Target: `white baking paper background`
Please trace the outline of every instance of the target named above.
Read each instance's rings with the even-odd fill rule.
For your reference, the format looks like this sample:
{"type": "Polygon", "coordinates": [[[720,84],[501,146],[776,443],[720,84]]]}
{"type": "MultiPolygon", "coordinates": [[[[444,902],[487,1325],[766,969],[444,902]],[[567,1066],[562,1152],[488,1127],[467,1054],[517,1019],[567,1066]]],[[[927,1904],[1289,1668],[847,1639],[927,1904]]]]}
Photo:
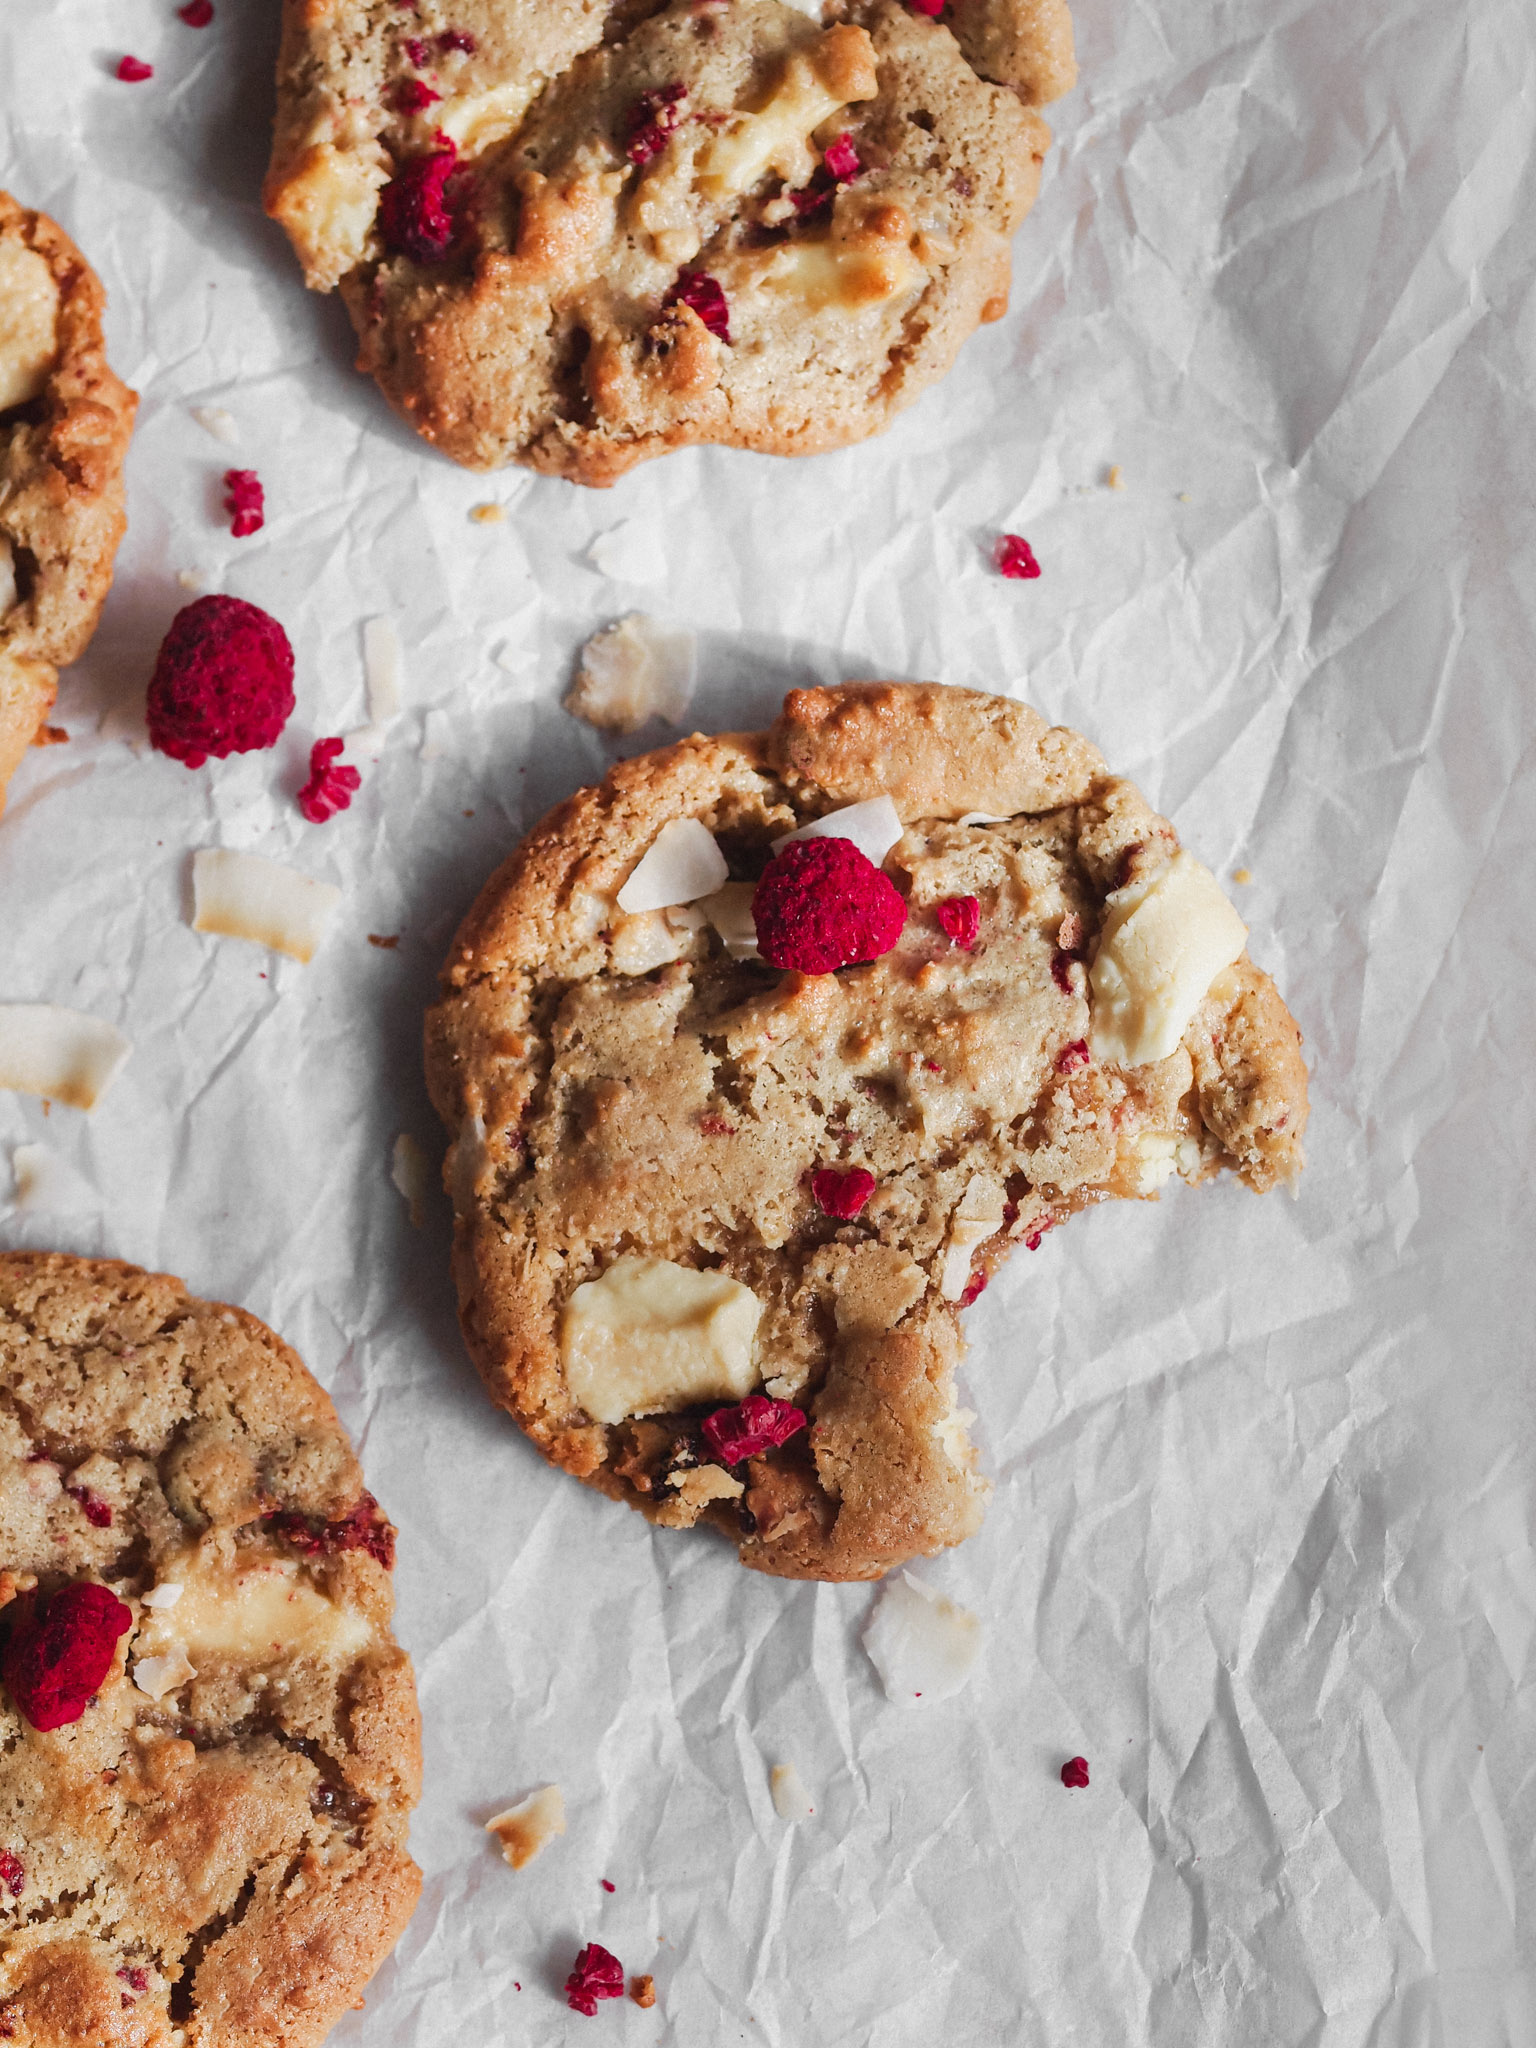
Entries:
{"type": "Polygon", "coordinates": [[[1536,589],[1536,25],[1527,0],[1317,7],[1288,0],[1081,0],[1081,87],[1060,106],[1040,204],[1016,241],[1014,308],[884,440],[812,462],[690,451],[597,494],[517,473],[474,479],[419,446],[354,370],[342,307],[309,295],[257,200],[270,115],[276,0],[223,0],[200,33],[159,0],[5,0],[0,16],[4,185],[73,232],[107,283],[112,360],[144,396],[129,472],[131,526],[100,633],[60,696],[69,742],[29,757],[0,828],[0,999],[71,1003],[119,1024],[135,1052],[93,1117],[0,1095],[0,1156],[40,1140],[81,1176],[70,1214],[0,1213],[0,1241],[126,1255],[267,1317],[331,1388],[400,1533],[398,1630],[417,1661],[425,1726],[421,1908],[337,2044],[760,2043],[766,2048],[1292,2048],[1531,2048],[1536,2039],[1532,1261],[1536,589]],[[440,1151],[419,1068],[420,1019],[455,920],[521,830],[614,752],[558,708],[580,642],[635,607],[700,633],[699,725],[760,724],[790,684],[910,676],[1014,691],[1098,740],[1226,880],[1305,1032],[1312,1072],[1311,1162],[1296,1203],[1225,1185],[1085,1216],[1016,1262],[972,1312],[968,1392],[996,1492],[983,1533],[921,1574],[985,1617],[982,1665],[953,1703],[903,1712],[884,1700],[858,1639],[873,1593],[751,1578],[715,1540],[664,1533],[548,1470],[483,1397],[456,1337],[442,1196],[415,1230],[388,1173],[398,1133],[440,1151]],[[130,742],[156,645],[186,591],[181,571],[271,608],[297,646],[299,710],[277,752],[189,771],[130,742]],[[250,847],[342,885],[346,902],[310,968],[188,929],[192,851],[250,847]],[[345,817],[308,827],[293,802],[311,738],[365,723],[361,622],[397,622],[407,690],[345,817]],[[498,1861],[485,1817],[547,1779],[565,1787],[570,1832],[522,1875],[498,1861]],[[569,2013],[558,1987],[587,1939],[656,1977],[658,2006],[569,2013]],[[620,525],[660,540],[648,585],[597,574],[590,544],[620,525]],[[267,528],[237,543],[217,505],[231,462],[259,470],[267,528]],[[769,1766],[794,1761],[817,1813],[790,1827],[771,1808],[769,1766]],[[1005,583],[985,558],[1001,528],[1030,538],[1041,580],[1005,583]],[[156,65],[150,84],[111,81],[125,49],[156,65]],[[228,409],[237,448],[194,421],[197,406],[228,409]],[[1069,1794],[1056,1773],[1079,1752],[1093,1784],[1069,1794]]]}

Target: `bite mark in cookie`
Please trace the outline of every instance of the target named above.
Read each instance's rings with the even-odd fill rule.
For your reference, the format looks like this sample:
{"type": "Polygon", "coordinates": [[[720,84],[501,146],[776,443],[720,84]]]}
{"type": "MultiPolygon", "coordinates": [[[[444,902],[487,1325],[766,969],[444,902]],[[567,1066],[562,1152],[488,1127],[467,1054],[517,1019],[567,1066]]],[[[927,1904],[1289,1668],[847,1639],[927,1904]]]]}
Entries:
{"type": "Polygon", "coordinates": [[[794,692],[768,733],[703,737],[623,763],[549,815],[488,884],[457,938],[428,1027],[428,1081],[453,1138],[446,1177],[456,1210],[455,1264],[466,1340],[491,1390],[552,1461],[669,1527],[707,1520],[734,1539],[749,1566],[790,1576],[860,1579],[960,1540],[977,1526],[986,1494],[956,1394],[961,1314],[1016,1242],[1031,1249],[1078,1208],[1232,1170],[1259,1191],[1298,1173],[1307,1097],[1298,1032],[1269,979],[1247,960],[1242,923],[1173,831],[1085,740],[1009,700],[928,686],[876,684],[794,692]],[[839,937],[852,873],[873,876],[898,908],[876,951],[841,946],[779,971],[756,907],[779,864],[836,850],[809,928],[839,937]],[[714,839],[731,879],[702,901],[624,914],[621,890],[680,819],[714,839]],[[834,836],[841,816],[881,860],[834,836]]]}

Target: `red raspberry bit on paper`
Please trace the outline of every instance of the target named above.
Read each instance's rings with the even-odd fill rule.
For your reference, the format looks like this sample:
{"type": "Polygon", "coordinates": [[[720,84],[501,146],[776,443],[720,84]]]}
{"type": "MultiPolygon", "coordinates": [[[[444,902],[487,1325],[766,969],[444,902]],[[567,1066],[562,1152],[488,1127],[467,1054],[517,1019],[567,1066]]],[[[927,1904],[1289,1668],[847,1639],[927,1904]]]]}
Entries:
{"type": "Polygon", "coordinates": [[[266,1518],[268,1528],[304,1555],[331,1554],[361,1549],[367,1551],[386,1571],[394,1568],[396,1532],[372,1495],[365,1491],[345,1517],[327,1522],[293,1511],[281,1511],[266,1518]]]}
{"type": "Polygon", "coordinates": [[[599,1944],[589,1943],[579,1953],[564,1986],[569,2007],[588,2016],[595,2016],[597,2001],[622,1997],[625,1989],[624,1970],[617,1958],[599,1944]]]}
{"type": "Polygon", "coordinates": [[[1020,536],[1005,534],[999,538],[994,549],[994,562],[1000,573],[1006,578],[1014,580],[1032,580],[1040,577],[1042,571],[1029,543],[1020,536]]]}
{"type": "Polygon", "coordinates": [[[232,515],[231,533],[235,537],[246,537],[260,530],[264,524],[264,490],[255,471],[231,468],[224,476],[226,491],[224,506],[232,515]]]}
{"type": "Polygon", "coordinates": [[[972,1305],[988,1285],[988,1275],[985,1270],[979,1269],[972,1274],[958,1300],[958,1306],[963,1309],[972,1305]]]}
{"type": "Polygon", "coordinates": [[[839,184],[849,183],[858,177],[863,167],[850,133],[845,130],[824,152],[823,165],[832,178],[839,184]]]}
{"type": "Polygon", "coordinates": [[[122,82],[142,82],[153,77],[153,66],[131,55],[123,55],[116,68],[115,77],[122,82]]]}
{"type": "Polygon", "coordinates": [[[420,79],[411,78],[398,81],[391,90],[389,96],[390,103],[394,110],[402,115],[413,116],[441,99],[441,94],[420,79]]]}
{"type": "Polygon", "coordinates": [[[178,612],[161,646],[145,707],[151,745],[195,769],[210,757],[269,747],[277,740],[294,708],[292,648],[281,625],[265,611],[238,598],[209,594],[178,612]]]}
{"type": "Polygon", "coordinates": [[[1090,1063],[1090,1053],[1086,1040],[1079,1039],[1064,1046],[1058,1053],[1054,1063],[1057,1072],[1065,1075],[1077,1071],[1090,1063]]]}
{"type": "Polygon", "coordinates": [[[613,1882],[605,1878],[599,1880],[601,1886],[606,1893],[612,1894],[616,1892],[616,1887],[613,1882]]]}
{"type": "Polygon", "coordinates": [[[7,1849],[0,1852],[0,1884],[14,1897],[21,1896],[26,1882],[24,1866],[15,1854],[7,1849]]]}
{"type": "Polygon", "coordinates": [[[213,19],[214,11],[212,0],[188,0],[186,4],[177,9],[178,16],[185,25],[194,28],[202,28],[208,26],[213,19]]]}
{"type": "Polygon", "coordinates": [[[727,345],[731,343],[728,304],[722,287],[714,277],[704,272],[683,270],[664,298],[663,305],[683,304],[695,313],[707,330],[727,345]]]}
{"type": "Polygon", "coordinates": [[[1061,1768],[1060,1777],[1063,1786],[1069,1789],[1080,1789],[1088,1787],[1090,1781],[1088,1761],[1080,1756],[1069,1759],[1061,1768]]]}
{"type": "Polygon", "coordinates": [[[84,1581],[67,1585],[41,1606],[32,1601],[18,1618],[0,1660],[0,1674],[17,1708],[34,1728],[43,1732],[78,1721],[110,1671],[118,1640],[132,1624],[132,1610],[100,1584],[84,1581]]]}
{"type": "Polygon", "coordinates": [[[954,945],[967,952],[973,950],[979,931],[980,904],[976,896],[961,896],[943,900],[936,907],[937,921],[954,945]]]}
{"type": "Polygon", "coordinates": [[[404,39],[402,46],[408,60],[413,65],[419,68],[425,68],[430,61],[430,49],[426,41],[418,37],[404,39]]]}
{"type": "Polygon", "coordinates": [[[354,767],[335,764],[345,745],[341,737],[330,737],[316,741],[310,753],[310,778],[298,793],[298,804],[308,822],[319,823],[348,808],[361,782],[359,771],[354,767]]]}
{"type": "Polygon", "coordinates": [[[446,136],[438,138],[443,146],[405,162],[381,194],[378,221],[387,249],[423,266],[440,263],[450,254],[457,227],[446,200],[446,184],[457,162],[457,149],[446,136]]]}
{"type": "Polygon", "coordinates": [[[680,82],[645,91],[640,97],[632,114],[626,151],[629,160],[639,167],[645,166],[663,151],[681,121],[687,96],[687,87],[680,82]]]}
{"type": "Polygon", "coordinates": [[[770,966],[816,974],[881,957],[896,945],[906,922],[906,902],[891,880],[848,840],[825,836],[790,843],[771,860],[755,888],[751,906],[761,958],[770,966]]]}
{"type": "Polygon", "coordinates": [[[451,29],[438,35],[436,41],[439,52],[445,55],[454,52],[473,54],[477,47],[476,39],[469,31],[451,29]]]}
{"type": "Polygon", "coordinates": [[[106,1528],[112,1526],[113,1512],[109,1504],[93,1494],[88,1488],[71,1486],[66,1484],[62,1490],[78,1504],[87,1522],[95,1528],[106,1528]]]}
{"type": "Polygon", "coordinates": [[[814,1200],[825,1215],[841,1220],[852,1219],[860,1213],[875,1189],[876,1181],[872,1173],[862,1168],[852,1168],[845,1171],[829,1168],[815,1170],[811,1177],[811,1190],[814,1200]]]}
{"type": "Polygon", "coordinates": [[[747,1396],[740,1404],[715,1411],[702,1422],[702,1433],[712,1452],[724,1463],[731,1466],[781,1445],[806,1426],[807,1419],[803,1411],[787,1402],[756,1394],[747,1396]]]}

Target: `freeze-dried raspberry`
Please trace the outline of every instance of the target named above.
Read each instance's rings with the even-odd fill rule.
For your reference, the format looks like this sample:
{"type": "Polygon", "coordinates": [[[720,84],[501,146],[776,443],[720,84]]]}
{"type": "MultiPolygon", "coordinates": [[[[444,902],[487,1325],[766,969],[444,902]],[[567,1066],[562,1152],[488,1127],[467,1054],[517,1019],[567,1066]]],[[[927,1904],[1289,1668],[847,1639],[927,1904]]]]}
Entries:
{"type": "Polygon", "coordinates": [[[148,1971],[141,1967],[121,1967],[116,1973],[119,1980],[129,1985],[130,1989],[136,1993],[143,1994],[148,1988],[148,1971]]]}
{"type": "Polygon", "coordinates": [[[999,538],[994,550],[994,561],[1001,574],[1006,578],[1017,580],[1029,580],[1041,577],[1041,568],[1029,543],[1020,536],[1005,534],[999,538]]]}
{"type": "Polygon", "coordinates": [[[936,18],[942,13],[944,0],[909,0],[915,11],[931,18],[936,18]]]}
{"type": "Polygon", "coordinates": [[[436,39],[438,51],[442,53],[460,52],[466,54],[473,54],[477,47],[476,39],[471,33],[461,30],[448,30],[438,35],[436,39]]]}
{"type": "Polygon", "coordinates": [[[626,153],[631,162],[642,168],[662,152],[681,121],[688,88],[680,82],[645,91],[640,97],[631,117],[626,153]]]}
{"type": "Polygon", "coordinates": [[[841,1220],[848,1220],[858,1215],[873,1193],[876,1183],[874,1175],[861,1167],[843,1171],[824,1167],[811,1175],[811,1192],[817,1204],[827,1216],[841,1220]]]}
{"type": "Polygon", "coordinates": [[[894,884],[851,841],[825,836],[790,843],[769,863],[757,885],[751,905],[761,959],[772,967],[825,974],[852,963],[876,959],[895,947],[905,923],[906,903],[894,884]]]}
{"type": "Polygon", "coordinates": [[[18,1857],[9,1849],[0,1851],[0,1884],[15,1897],[20,1897],[25,1887],[25,1870],[18,1857]]]}
{"type": "Polygon", "coordinates": [[[43,1605],[31,1601],[16,1621],[0,1662],[0,1673],[17,1707],[33,1727],[43,1732],[78,1721],[112,1665],[117,1641],[132,1623],[132,1610],[101,1584],[83,1581],[66,1586],[43,1605]]]}
{"type": "Polygon", "coordinates": [[[1061,1768],[1060,1776],[1063,1786],[1072,1789],[1086,1788],[1090,1782],[1088,1761],[1080,1756],[1069,1759],[1061,1768]]]}
{"type": "Polygon", "coordinates": [[[224,508],[232,514],[231,534],[235,537],[247,537],[264,526],[264,490],[254,470],[230,469],[224,476],[225,491],[224,508]]]}
{"type": "Polygon", "coordinates": [[[703,1420],[702,1433],[717,1458],[731,1466],[782,1444],[807,1425],[804,1412],[790,1403],[755,1394],[747,1396],[740,1404],[715,1411],[703,1420]]]}
{"type": "Polygon", "coordinates": [[[391,89],[389,96],[391,106],[397,112],[411,117],[441,99],[441,95],[422,80],[413,78],[398,81],[391,89]]]}
{"type": "Polygon", "coordinates": [[[213,20],[214,8],[211,0],[188,0],[186,4],[177,9],[178,14],[183,23],[191,27],[198,28],[206,27],[213,20]]]}
{"type": "Polygon", "coordinates": [[[1065,950],[1058,946],[1053,953],[1051,967],[1053,981],[1062,994],[1071,997],[1076,993],[1070,971],[1072,964],[1081,957],[1078,953],[1065,950]]]}
{"type": "Polygon", "coordinates": [[[332,1554],[360,1549],[368,1551],[386,1570],[394,1568],[396,1532],[372,1495],[365,1491],[345,1517],[329,1522],[294,1511],[280,1511],[266,1518],[268,1528],[304,1555],[332,1554]]]}
{"type": "Polygon", "coordinates": [[[426,41],[418,37],[404,39],[402,46],[409,62],[419,68],[424,68],[430,61],[430,49],[426,41]]]}
{"type": "Polygon", "coordinates": [[[682,303],[691,309],[709,331],[728,345],[731,341],[728,304],[722,287],[711,274],[683,269],[663,299],[664,307],[682,303]]]}
{"type": "Polygon", "coordinates": [[[316,740],[310,755],[310,778],[298,794],[299,808],[308,821],[318,823],[347,808],[361,783],[359,771],[355,767],[334,765],[345,744],[340,736],[316,740]]]}
{"type": "Polygon", "coordinates": [[[113,1520],[113,1512],[109,1504],[102,1500],[85,1487],[77,1487],[65,1484],[63,1491],[79,1505],[89,1525],[98,1528],[111,1527],[113,1520]]]}
{"type": "Polygon", "coordinates": [[[1054,1060],[1057,1073],[1069,1074],[1078,1070],[1090,1063],[1090,1052],[1086,1040],[1079,1039],[1062,1047],[1054,1060]]]}
{"type": "Polygon", "coordinates": [[[589,1943],[579,1953],[564,1986],[569,2007],[588,2016],[595,2016],[597,2000],[623,1997],[625,1988],[623,1967],[615,1956],[599,1944],[589,1943]]]}
{"type": "Polygon", "coordinates": [[[446,198],[446,186],[457,160],[457,147],[442,137],[444,145],[406,161],[381,193],[378,218],[380,231],[388,250],[423,265],[438,264],[449,255],[457,228],[446,198]]]}
{"type": "Polygon", "coordinates": [[[984,1269],[979,1269],[972,1274],[958,1300],[958,1306],[963,1309],[972,1305],[988,1285],[988,1275],[984,1269]]]}
{"type": "Polygon", "coordinates": [[[844,130],[823,153],[823,166],[838,184],[851,182],[858,177],[863,167],[850,133],[844,130]]]}
{"type": "Polygon", "coordinates": [[[1045,1234],[1054,1227],[1057,1219],[1053,1216],[1047,1214],[1024,1239],[1026,1249],[1033,1251],[1039,1248],[1045,1234]]]}
{"type": "Polygon", "coordinates": [[[967,952],[973,950],[979,931],[980,901],[974,896],[959,896],[943,900],[936,907],[936,915],[941,928],[956,946],[967,952]]]}
{"type": "Polygon", "coordinates": [[[701,1133],[707,1136],[733,1136],[737,1134],[737,1127],[718,1114],[707,1113],[699,1117],[698,1124],[701,1133]]]}
{"type": "Polygon", "coordinates": [[[211,756],[222,758],[236,752],[269,747],[276,741],[294,708],[292,648],[281,625],[265,611],[241,599],[210,594],[183,608],[173,620],[160,649],[145,705],[151,745],[197,769],[211,756]]]}
{"type": "Polygon", "coordinates": [[[115,75],[121,82],[140,82],[150,79],[153,75],[153,66],[131,55],[124,55],[117,66],[115,75]]]}

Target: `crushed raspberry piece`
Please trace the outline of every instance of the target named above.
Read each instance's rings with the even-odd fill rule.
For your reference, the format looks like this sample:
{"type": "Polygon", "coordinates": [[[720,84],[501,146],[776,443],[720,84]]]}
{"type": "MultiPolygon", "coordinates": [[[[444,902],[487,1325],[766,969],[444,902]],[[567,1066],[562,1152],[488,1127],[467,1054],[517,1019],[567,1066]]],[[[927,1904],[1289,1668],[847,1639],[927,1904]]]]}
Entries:
{"type": "Polygon", "coordinates": [[[476,39],[470,32],[459,30],[449,30],[437,35],[437,49],[444,55],[454,52],[473,54],[477,47],[476,39]]]}
{"type": "Polygon", "coordinates": [[[448,256],[457,230],[446,200],[446,186],[457,160],[457,148],[445,137],[438,137],[439,147],[405,162],[380,196],[378,220],[381,234],[390,251],[423,265],[438,264],[448,256]]]}
{"type": "Polygon", "coordinates": [[[207,27],[213,19],[214,8],[211,0],[187,0],[187,4],[177,9],[179,17],[185,25],[195,28],[207,27]]]}
{"type": "Polygon", "coordinates": [[[848,183],[857,178],[863,167],[850,133],[845,130],[823,153],[823,166],[838,184],[848,183]]]}
{"type": "Polygon", "coordinates": [[[725,1118],[714,1114],[704,1114],[698,1119],[700,1132],[708,1136],[733,1136],[737,1134],[737,1127],[728,1122],[725,1118]]]}
{"type": "Polygon", "coordinates": [[[1041,568],[1028,542],[1017,535],[1005,534],[999,538],[994,550],[994,562],[1003,577],[1015,580],[1029,580],[1041,577],[1041,568]]]}
{"type": "Polygon", "coordinates": [[[389,93],[390,103],[395,111],[403,115],[413,116],[441,99],[441,95],[422,80],[413,78],[398,81],[389,93]]]}
{"type": "Polygon", "coordinates": [[[20,1859],[8,1849],[0,1852],[0,1883],[15,1897],[20,1897],[25,1887],[25,1871],[20,1859]]]}
{"type": "Polygon", "coordinates": [[[683,304],[693,311],[710,333],[729,345],[731,341],[728,304],[722,287],[714,277],[704,272],[683,270],[664,298],[663,305],[683,304]]]}
{"type": "Polygon", "coordinates": [[[281,625],[264,610],[232,596],[208,595],[183,608],[173,620],[160,649],[145,705],[151,745],[196,769],[208,759],[273,745],[294,709],[292,648],[281,625]]]}
{"type": "Polygon", "coordinates": [[[909,0],[914,10],[930,18],[937,18],[943,11],[944,0],[909,0]]]}
{"type": "Polygon", "coordinates": [[[150,79],[153,75],[153,66],[131,55],[124,55],[117,66],[115,75],[121,82],[140,82],[150,79]]]}
{"type": "Polygon", "coordinates": [[[1033,1231],[1026,1235],[1024,1241],[1026,1249],[1033,1251],[1039,1248],[1045,1234],[1054,1227],[1056,1220],[1054,1216],[1047,1215],[1037,1225],[1033,1231]]]}
{"type": "Polygon", "coordinates": [[[972,1274],[958,1300],[958,1307],[965,1308],[971,1306],[988,1285],[988,1276],[985,1270],[978,1270],[972,1274]]]}
{"type": "Polygon", "coordinates": [[[1062,1785],[1070,1789],[1079,1789],[1088,1787],[1090,1781],[1088,1761],[1080,1756],[1069,1759],[1061,1768],[1060,1777],[1062,1785]]]}
{"type": "Polygon", "coordinates": [[[702,1422],[702,1434],[717,1458],[731,1466],[782,1444],[807,1425],[804,1412],[790,1403],[755,1394],[747,1396],[740,1404],[715,1411],[702,1422]]]}
{"type": "Polygon", "coordinates": [[[63,1489],[68,1496],[76,1501],[89,1524],[97,1528],[111,1527],[113,1520],[113,1512],[109,1504],[93,1494],[88,1488],[71,1486],[66,1484],[63,1489]]]}
{"type": "Polygon", "coordinates": [[[419,68],[425,68],[430,61],[430,48],[426,41],[418,37],[404,39],[402,46],[409,62],[419,68]]]}
{"type": "Polygon", "coordinates": [[[605,1892],[612,1894],[616,1892],[616,1887],[613,1882],[605,1878],[601,1878],[600,1883],[605,1892]]]}
{"type": "Polygon", "coordinates": [[[868,1201],[876,1186],[875,1176],[864,1168],[854,1168],[844,1171],[824,1167],[811,1175],[811,1192],[818,1206],[829,1217],[846,1220],[856,1217],[868,1201]]]}
{"type": "Polygon", "coordinates": [[[1126,887],[1133,878],[1138,858],[1144,850],[1142,842],[1133,842],[1123,849],[1117,867],[1115,889],[1126,887]]]}
{"type": "Polygon", "coordinates": [[[224,506],[232,515],[231,533],[236,537],[246,537],[261,529],[264,524],[264,491],[255,471],[231,469],[224,476],[226,491],[224,506]]]}
{"type": "Polygon", "coordinates": [[[354,767],[335,764],[345,744],[340,736],[317,740],[311,750],[309,779],[298,793],[298,802],[302,813],[309,822],[320,823],[349,807],[353,796],[360,787],[360,772],[354,767]]]}
{"type": "Polygon", "coordinates": [[[1070,972],[1070,967],[1079,956],[1058,947],[1053,953],[1051,965],[1052,978],[1059,991],[1069,997],[1076,994],[1070,972]]]}
{"type": "Polygon", "coordinates": [[[632,114],[626,151],[630,161],[641,168],[662,153],[681,120],[688,89],[680,82],[647,91],[641,95],[632,114]]]}
{"type": "Polygon", "coordinates": [[[826,836],[789,843],[770,861],[756,887],[751,906],[761,959],[772,967],[826,974],[844,966],[881,957],[896,945],[906,922],[906,902],[890,879],[848,840],[826,836]]]}
{"type": "Polygon", "coordinates": [[[973,949],[978,935],[980,910],[979,900],[974,896],[961,896],[945,899],[936,906],[936,916],[941,927],[954,945],[967,952],[973,949]]]}
{"type": "Polygon", "coordinates": [[[396,1533],[373,1496],[365,1491],[346,1516],[328,1523],[295,1511],[280,1511],[266,1518],[268,1528],[304,1555],[330,1554],[363,1549],[388,1571],[394,1566],[396,1533]]]}
{"type": "Polygon", "coordinates": [[[1086,1040],[1079,1039],[1063,1046],[1055,1058],[1055,1068],[1058,1073],[1069,1074],[1082,1068],[1090,1063],[1090,1053],[1086,1040]]]}
{"type": "Polygon", "coordinates": [[[121,1967],[116,1974],[119,1980],[129,1985],[130,1989],[136,1993],[143,1994],[148,1988],[148,1973],[143,1967],[121,1967]]]}
{"type": "Polygon", "coordinates": [[[112,1666],[116,1643],[132,1622],[132,1610],[98,1583],[83,1581],[66,1586],[42,1606],[30,1600],[15,1624],[0,1660],[0,1672],[16,1706],[34,1728],[44,1732],[79,1720],[112,1666]]]}
{"type": "Polygon", "coordinates": [[[607,1949],[596,1943],[589,1943],[579,1953],[564,1986],[569,2007],[588,2016],[595,2016],[597,2000],[623,1997],[625,1988],[623,1966],[607,1949]]]}

